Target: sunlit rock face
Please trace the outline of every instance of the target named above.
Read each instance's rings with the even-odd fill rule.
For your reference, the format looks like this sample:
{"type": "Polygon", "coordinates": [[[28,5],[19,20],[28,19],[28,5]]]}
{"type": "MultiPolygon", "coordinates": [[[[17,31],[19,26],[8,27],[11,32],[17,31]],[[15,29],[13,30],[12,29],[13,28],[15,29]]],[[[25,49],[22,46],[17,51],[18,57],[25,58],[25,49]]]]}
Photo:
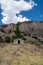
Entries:
{"type": "Polygon", "coordinates": [[[39,40],[39,37],[43,38],[43,22],[39,22],[31,21],[25,21],[23,22],[19,23],[21,22],[17,23],[17,24],[10,23],[12,24],[0,26],[0,36],[3,38],[5,38],[5,36],[10,36],[8,37],[16,36],[16,32],[15,34],[17,25],[18,24],[20,25],[18,25],[19,29],[20,32],[23,38],[24,36],[27,40],[32,39],[34,39],[31,37],[35,37],[36,39],[36,36],[39,40]],[[27,39],[27,37],[28,37],[28,38],[27,39]]]}

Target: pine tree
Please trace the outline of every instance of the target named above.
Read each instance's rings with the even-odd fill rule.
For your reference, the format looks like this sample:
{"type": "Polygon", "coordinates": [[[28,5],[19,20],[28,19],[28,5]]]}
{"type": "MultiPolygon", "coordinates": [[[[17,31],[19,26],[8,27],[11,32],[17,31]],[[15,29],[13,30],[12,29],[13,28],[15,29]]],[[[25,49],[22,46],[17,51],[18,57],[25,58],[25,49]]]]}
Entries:
{"type": "Polygon", "coordinates": [[[21,38],[21,34],[19,28],[19,24],[17,24],[16,27],[16,36],[17,38],[21,38]]]}

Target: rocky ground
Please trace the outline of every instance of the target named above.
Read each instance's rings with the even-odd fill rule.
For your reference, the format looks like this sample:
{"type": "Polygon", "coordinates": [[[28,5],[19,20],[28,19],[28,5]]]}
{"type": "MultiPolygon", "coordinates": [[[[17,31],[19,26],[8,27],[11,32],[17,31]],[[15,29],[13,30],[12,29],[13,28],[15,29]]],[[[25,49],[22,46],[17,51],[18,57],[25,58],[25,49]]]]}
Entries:
{"type": "Polygon", "coordinates": [[[22,45],[20,44],[21,45],[16,45],[11,43],[7,44],[9,43],[0,43],[0,65],[43,65],[43,44],[40,48],[40,46],[36,46],[32,44],[27,43],[22,45]]]}

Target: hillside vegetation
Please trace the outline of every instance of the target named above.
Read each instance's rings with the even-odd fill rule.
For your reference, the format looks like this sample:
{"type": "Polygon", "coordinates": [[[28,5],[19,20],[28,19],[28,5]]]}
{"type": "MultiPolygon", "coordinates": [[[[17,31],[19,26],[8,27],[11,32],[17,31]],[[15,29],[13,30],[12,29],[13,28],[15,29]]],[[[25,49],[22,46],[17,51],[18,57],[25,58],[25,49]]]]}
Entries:
{"type": "Polygon", "coordinates": [[[43,22],[37,22],[33,21],[35,22],[30,21],[26,21],[21,23],[19,22],[16,24],[10,23],[12,24],[0,26],[0,42],[5,42],[3,43],[7,42],[11,42],[9,43],[13,42],[14,39],[18,38],[18,37],[23,39],[24,41],[25,39],[25,42],[31,41],[30,40],[34,42],[34,41],[38,41],[39,43],[43,44],[43,22]],[[8,39],[10,40],[6,40],[6,38],[8,39]]]}

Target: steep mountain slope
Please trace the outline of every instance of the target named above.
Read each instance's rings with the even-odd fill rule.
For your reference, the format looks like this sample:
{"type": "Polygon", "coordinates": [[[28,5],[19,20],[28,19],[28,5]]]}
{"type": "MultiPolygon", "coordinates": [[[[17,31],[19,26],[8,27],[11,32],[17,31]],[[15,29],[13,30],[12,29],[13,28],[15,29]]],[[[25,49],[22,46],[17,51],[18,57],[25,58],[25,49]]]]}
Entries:
{"type": "Polygon", "coordinates": [[[15,34],[17,25],[18,23],[19,30],[23,38],[24,36],[27,40],[27,36],[29,41],[29,38],[35,39],[39,39],[39,36],[42,40],[43,43],[43,22],[34,22],[30,21],[26,21],[21,23],[19,22],[16,24],[10,23],[12,24],[0,26],[0,37],[5,38],[5,36],[10,36],[8,37],[16,36],[16,34],[15,34]]]}

